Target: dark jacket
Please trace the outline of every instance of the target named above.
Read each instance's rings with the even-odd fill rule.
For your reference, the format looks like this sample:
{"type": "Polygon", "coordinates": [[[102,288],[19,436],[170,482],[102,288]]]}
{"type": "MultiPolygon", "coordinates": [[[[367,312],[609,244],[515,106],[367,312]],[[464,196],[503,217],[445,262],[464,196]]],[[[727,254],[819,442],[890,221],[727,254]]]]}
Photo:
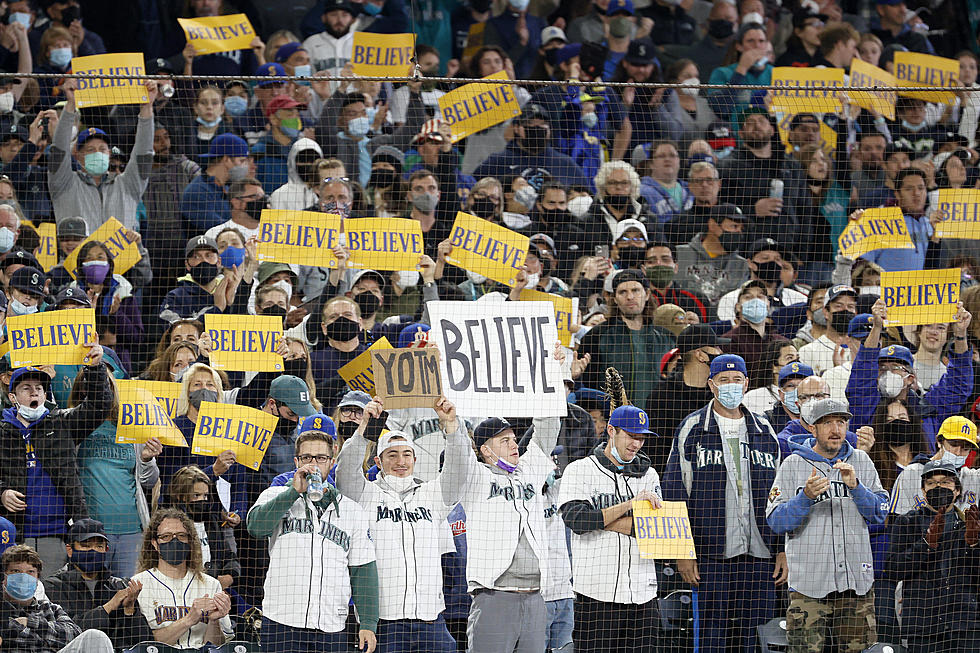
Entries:
{"type": "Polygon", "coordinates": [[[194,281],[188,275],[178,280],[178,285],[168,292],[161,305],[159,315],[164,327],[180,319],[195,319],[203,321],[205,313],[224,313],[214,305],[214,296],[194,281]]]}
{"type": "Polygon", "coordinates": [[[34,599],[26,606],[15,605],[2,596],[0,600],[0,635],[4,653],[54,653],[59,651],[81,633],[81,629],[71,619],[65,610],[55,603],[34,599]],[[23,617],[27,619],[25,627],[14,619],[23,617]]]}
{"type": "MultiPolygon", "coordinates": [[[[595,429],[595,424],[590,414],[580,406],[569,403],[567,416],[560,418],[561,424],[556,449],[560,447],[561,451],[554,456],[558,465],[559,470],[563,471],[569,463],[587,457],[592,451],[605,438],[605,434],[597,435],[595,429]]],[[[533,423],[525,432],[520,441],[520,449],[523,454],[531,440],[534,432],[533,423]]]]}
{"type": "Polygon", "coordinates": [[[647,442],[645,449],[656,469],[663,470],[666,464],[675,432],[682,421],[690,414],[704,407],[714,397],[708,387],[699,388],[686,385],[683,378],[683,367],[679,366],[673,373],[659,384],[650,395],[645,408],[650,420],[650,427],[659,437],[647,442]]]}
{"type": "Polygon", "coordinates": [[[82,630],[94,629],[102,631],[111,639],[116,648],[128,648],[141,642],[154,640],[152,633],[138,603],[134,605],[133,615],[126,615],[122,605],[109,615],[102,606],[110,601],[118,590],[127,588],[127,580],[107,575],[97,581],[93,590],[89,589],[80,571],[69,563],[67,567],[44,579],[45,591],[51,602],[61,606],[82,630]]]}

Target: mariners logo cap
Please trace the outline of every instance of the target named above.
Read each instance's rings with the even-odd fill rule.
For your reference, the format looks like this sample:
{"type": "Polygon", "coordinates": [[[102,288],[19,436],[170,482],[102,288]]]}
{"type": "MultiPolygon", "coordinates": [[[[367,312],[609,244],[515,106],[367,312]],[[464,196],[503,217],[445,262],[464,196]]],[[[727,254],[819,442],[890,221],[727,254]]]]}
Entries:
{"type": "Polygon", "coordinates": [[[861,313],[852,318],[848,324],[847,335],[852,338],[862,340],[868,336],[873,326],[873,315],[869,313],[861,313]]]}
{"type": "Polygon", "coordinates": [[[646,412],[635,406],[627,405],[616,408],[612,413],[608,421],[608,424],[632,434],[657,434],[649,430],[649,420],[646,412]]]}
{"type": "Polygon", "coordinates": [[[881,349],[878,357],[879,363],[888,360],[893,360],[901,362],[908,366],[909,371],[914,370],[914,361],[913,356],[908,348],[900,345],[890,345],[881,349]]]}
{"type": "Polygon", "coordinates": [[[923,470],[921,476],[921,480],[924,485],[926,479],[936,474],[945,474],[951,477],[955,480],[957,486],[961,488],[961,481],[958,474],[959,473],[954,464],[950,462],[945,462],[941,460],[930,460],[923,466],[923,470]]]}
{"type": "Polygon", "coordinates": [[[827,306],[831,302],[843,295],[850,295],[854,297],[858,297],[858,292],[851,286],[843,284],[839,284],[833,286],[827,290],[824,299],[824,306],[827,306]]]}
{"type": "Polygon", "coordinates": [[[337,433],[335,423],[330,417],[322,413],[315,413],[300,420],[297,430],[298,435],[312,431],[321,432],[326,434],[335,440],[337,433]]]}
{"type": "Polygon", "coordinates": [[[723,354],[713,359],[710,366],[710,372],[709,377],[713,377],[720,373],[728,371],[737,371],[747,376],[747,369],[744,359],[740,356],[733,354],[723,354]]]}
{"type": "Polygon", "coordinates": [[[510,423],[505,419],[497,417],[492,417],[482,421],[474,431],[473,439],[478,449],[489,440],[507,430],[512,430],[510,423]]]}
{"type": "Polygon", "coordinates": [[[23,380],[32,379],[40,381],[47,389],[50,386],[51,378],[45,371],[37,367],[23,367],[15,370],[12,375],[8,388],[8,392],[14,392],[17,385],[23,380]]]}
{"type": "Polygon", "coordinates": [[[806,378],[815,374],[812,367],[803,363],[796,361],[783,366],[780,370],[778,376],[778,385],[781,387],[786,380],[794,378],[806,378]]]}
{"type": "Polygon", "coordinates": [[[936,435],[948,440],[956,440],[968,443],[973,447],[977,449],[977,427],[975,423],[965,417],[959,416],[953,416],[945,419],[936,435]]]}

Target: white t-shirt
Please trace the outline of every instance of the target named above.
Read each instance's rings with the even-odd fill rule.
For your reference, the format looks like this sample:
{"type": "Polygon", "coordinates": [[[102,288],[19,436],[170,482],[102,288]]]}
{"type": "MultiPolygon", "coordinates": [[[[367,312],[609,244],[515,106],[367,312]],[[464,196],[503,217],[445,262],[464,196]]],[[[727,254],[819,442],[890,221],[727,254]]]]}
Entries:
{"type": "Polygon", "coordinates": [[[774,384],[767,387],[761,387],[750,391],[745,394],[742,402],[743,406],[753,413],[762,414],[766,411],[773,408],[778,402],[778,386],[774,384]]]}
{"type": "MultiPolygon", "coordinates": [[[[170,578],[155,568],[137,574],[132,578],[142,583],[142,589],[138,597],[140,608],[152,631],[171,625],[185,615],[191,608],[195,599],[208,595],[212,597],[223,591],[219,582],[213,577],[203,574],[199,577],[189,571],[182,579],[170,578]]],[[[208,624],[204,620],[191,628],[172,645],[177,648],[198,649],[204,645],[208,624]]],[[[227,615],[220,620],[221,629],[227,639],[234,633],[230,619],[227,615]]]]}

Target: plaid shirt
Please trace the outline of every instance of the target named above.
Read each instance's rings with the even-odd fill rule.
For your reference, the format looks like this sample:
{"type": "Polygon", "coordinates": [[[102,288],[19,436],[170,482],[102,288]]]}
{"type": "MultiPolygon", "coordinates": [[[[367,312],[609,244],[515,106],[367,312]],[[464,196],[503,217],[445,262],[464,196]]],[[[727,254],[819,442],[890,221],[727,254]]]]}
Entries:
{"type": "Polygon", "coordinates": [[[0,606],[0,636],[3,642],[2,649],[4,653],[56,653],[82,632],[79,628],[59,605],[35,599],[27,606],[17,605],[5,599],[0,606]],[[14,620],[20,617],[27,617],[26,627],[14,620]]]}

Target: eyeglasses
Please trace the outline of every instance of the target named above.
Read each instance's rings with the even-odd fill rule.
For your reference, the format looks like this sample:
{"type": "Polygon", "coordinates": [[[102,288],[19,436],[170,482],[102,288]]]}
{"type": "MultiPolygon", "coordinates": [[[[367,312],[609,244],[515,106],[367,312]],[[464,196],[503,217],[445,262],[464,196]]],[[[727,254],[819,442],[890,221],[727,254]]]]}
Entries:
{"type": "Polygon", "coordinates": [[[321,186],[329,183],[336,182],[340,182],[348,184],[350,183],[350,179],[347,177],[326,177],[319,182],[321,186]]]}
{"type": "Polygon", "coordinates": [[[679,155],[676,153],[664,153],[662,154],[658,154],[651,157],[654,159],[679,159],[679,155]]]}
{"type": "Polygon", "coordinates": [[[182,543],[190,543],[190,536],[186,533],[158,533],[156,538],[159,543],[169,543],[175,538],[182,543]]]}
{"type": "Polygon", "coordinates": [[[473,193],[472,196],[473,199],[489,199],[493,204],[498,205],[500,202],[500,198],[498,197],[488,195],[484,193],[473,193]]]}
{"type": "Polygon", "coordinates": [[[713,183],[721,179],[718,177],[709,177],[707,178],[693,178],[689,179],[689,185],[702,184],[708,184],[713,183]]]}
{"type": "Polygon", "coordinates": [[[803,402],[808,401],[811,399],[825,399],[830,398],[830,394],[825,392],[807,395],[798,395],[798,402],[803,402]]]}
{"type": "Polygon", "coordinates": [[[631,186],[631,182],[628,180],[609,180],[605,183],[607,187],[622,188],[627,188],[631,186]]]}
{"type": "Polygon", "coordinates": [[[642,236],[635,236],[633,237],[623,236],[617,239],[617,243],[645,243],[646,239],[642,236]]]}
{"type": "Polygon", "coordinates": [[[118,163],[120,164],[111,164],[108,168],[109,171],[122,172],[125,170],[125,164],[124,164],[118,163]]]}
{"type": "Polygon", "coordinates": [[[328,454],[318,455],[303,454],[305,455],[296,456],[300,463],[304,464],[308,464],[314,461],[324,464],[332,460],[333,456],[328,454]]]}
{"type": "Polygon", "coordinates": [[[340,415],[346,417],[359,417],[363,415],[363,409],[358,407],[342,407],[340,410],[340,415]]]}
{"type": "Polygon", "coordinates": [[[254,194],[250,195],[242,195],[235,198],[241,200],[248,202],[256,201],[261,200],[267,200],[268,196],[264,194],[255,195],[254,194]]]}

